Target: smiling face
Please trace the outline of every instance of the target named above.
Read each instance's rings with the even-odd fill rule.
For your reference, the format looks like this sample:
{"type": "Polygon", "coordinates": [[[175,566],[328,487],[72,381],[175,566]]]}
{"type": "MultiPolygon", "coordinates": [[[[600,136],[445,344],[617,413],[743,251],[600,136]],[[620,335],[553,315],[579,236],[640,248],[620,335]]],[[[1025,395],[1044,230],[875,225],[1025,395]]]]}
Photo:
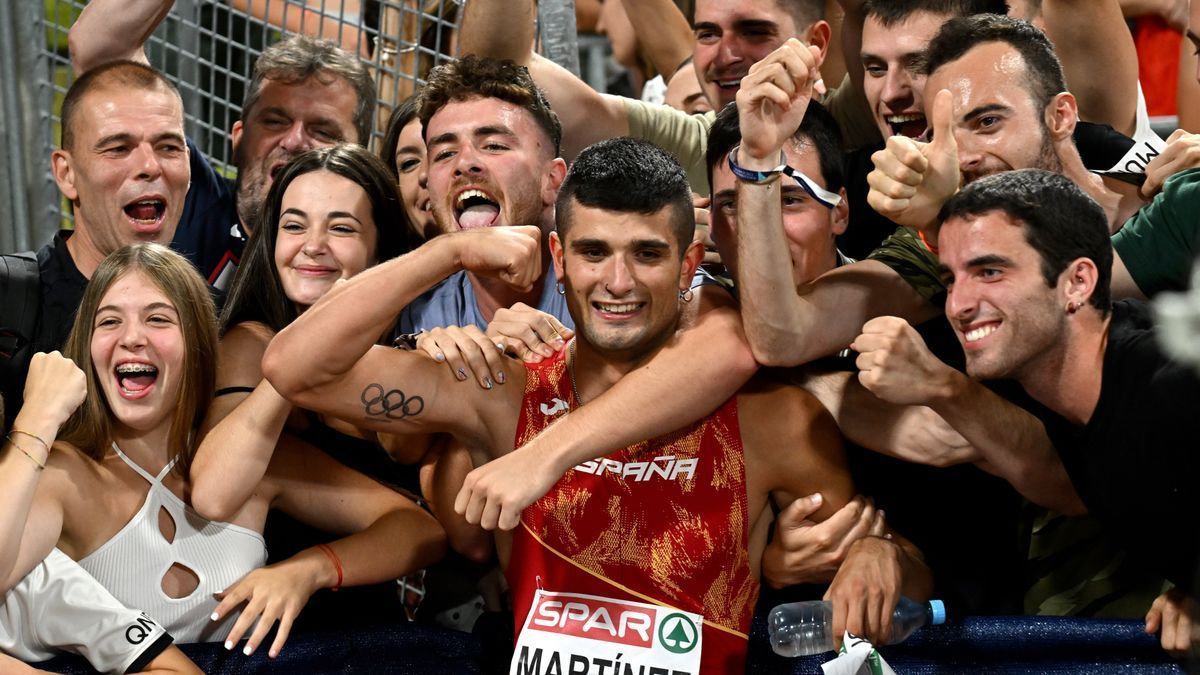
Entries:
{"type": "Polygon", "coordinates": [[[1047,126],[1047,112],[1038,105],[1028,90],[1026,67],[1023,59],[1015,49],[1003,42],[988,42],[972,48],[961,57],[942,66],[928,77],[926,90],[933,93],[947,88],[953,96],[953,111],[960,166],[965,183],[1001,171],[1026,168],[1039,168],[1061,173],[1062,165],[1047,126]]]}
{"type": "Polygon", "coordinates": [[[718,109],[735,100],[741,81],[752,65],[766,56],[792,37],[801,37],[798,30],[809,28],[796,26],[792,15],[773,0],[697,0],[693,25],[695,37],[693,65],[701,86],[710,103],[718,109]]]}
{"type": "Polygon", "coordinates": [[[326,82],[315,75],[300,82],[289,84],[272,80],[264,81],[260,96],[244,119],[234,123],[231,135],[235,162],[238,168],[238,188],[237,203],[239,216],[247,229],[255,227],[274,175],[295,156],[306,150],[331,146],[339,142],[359,140],[353,118],[358,99],[352,85],[344,78],[334,76],[326,82]]]}
{"type": "Polygon", "coordinates": [[[97,379],[119,428],[140,432],[154,431],[169,426],[180,397],[186,343],[180,327],[180,318],[173,302],[142,272],[134,270],[119,277],[102,297],[94,320],[90,351],[97,379]]]}
{"type": "Polygon", "coordinates": [[[905,21],[885,27],[874,14],[865,20],[860,54],[864,72],[863,90],[882,136],[903,135],[914,139],[924,134],[926,127],[924,104],[925,76],[918,72],[919,60],[929,42],[949,16],[922,11],[912,13],[905,21]]]}
{"type": "Polygon", "coordinates": [[[688,288],[693,273],[703,252],[699,245],[692,244],[683,262],[672,223],[673,211],[670,205],[651,215],[617,212],[583,206],[574,201],[570,207],[570,222],[565,241],[559,239],[557,233],[551,235],[551,249],[556,271],[566,290],[566,300],[578,332],[591,347],[612,358],[632,361],[656,348],[671,335],[679,314],[679,292],[688,288]]]}
{"type": "Polygon", "coordinates": [[[368,195],[359,185],[346,178],[322,169],[297,176],[287,187],[282,198],[274,255],[275,263],[285,294],[301,310],[313,304],[328,291],[337,280],[349,278],[376,263],[377,232],[368,195]]]}
{"type": "MultiPolygon", "coordinates": [[[[834,267],[837,260],[836,236],[844,232],[848,223],[848,209],[843,189],[843,200],[832,210],[815,200],[797,183],[789,177],[783,177],[781,194],[783,226],[793,266],[793,283],[799,285],[834,267]],[[808,270],[814,273],[801,278],[798,270],[808,270]]],[[[713,175],[713,195],[710,215],[713,239],[722,255],[722,259],[736,276],[737,179],[732,175],[727,162],[722,161],[715,167],[713,175]]],[[[809,140],[805,137],[802,141],[790,140],[784,144],[784,151],[788,165],[802,172],[821,187],[827,187],[820,168],[817,152],[809,140]]]]}
{"type": "Polygon", "coordinates": [[[183,130],[183,115],[180,100],[166,89],[117,90],[103,87],[87,93],[79,102],[72,124],[74,133],[70,148],[55,151],[52,160],[57,184],[75,208],[76,234],[98,263],[104,256],[125,245],[140,242],[170,243],[183,209],[190,178],[190,166],[183,130]]]}
{"type": "Polygon", "coordinates": [[[555,158],[551,141],[529,112],[514,104],[494,98],[473,98],[448,102],[430,118],[426,132],[428,143],[428,188],[434,217],[442,230],[448,231],[505,225],[536,225],[548,227],[552,222],[552,206],[565,169],[563,161],[555,158]]]}
{"type": "Polygon", "coordinates": [[[1062,280],[1054,287],[1048,286],[1042,272],[1040,255],[1026,242],[1023,225],[1003,212],[994,211],[978,216],[948,219],[939,232],[940,261],[949,287],[946,314],[965,350],[968,374],[981,379],[1012,378],[1020,380],[1023,375],[1034,372],[1059,359],[1067,330],[1065,289],[1062,280]]]}
{"type": "Polygon", "coordinates": [[[432,237],[439,232],[432,213],[427,183],[427,156],[425,143],[422,137],[420,121],[415,118],[402,128],[399,137],[395,158],[402,201],[407,215],[416,228],[428,237],[432,237]]]}
{"type": "Polygon", "coordinates": [[[690,114],[709,112],[713,109],[700,85],[695,70],[689,66],[683,66],[668,81],[664,97],[664,104],[690,114]]]}

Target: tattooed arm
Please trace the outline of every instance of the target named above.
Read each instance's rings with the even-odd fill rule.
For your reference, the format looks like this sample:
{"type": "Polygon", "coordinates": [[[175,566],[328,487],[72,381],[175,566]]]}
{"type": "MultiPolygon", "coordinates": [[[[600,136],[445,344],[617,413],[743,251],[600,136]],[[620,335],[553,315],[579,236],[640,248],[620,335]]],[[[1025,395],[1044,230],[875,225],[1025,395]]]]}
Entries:
{"type": "MultiPolygon", "coordinates": [[[[335,287],[273,339],[263,358],[263,374],[279,393],[301,407],[341,418],[359,426],[385,432],[447,431],[469,439],[489,439],[493,412],[508,411],[504,417],[512,417],[511,396],[520,396],[522,387],[464,390],[443,365],[422,355],[374,346],[375,338],[390,328],[398,312],[437,281],[460,269],[495,276],[517,287],[530,287],[540,272],[539,230],[535,227],[504,227],[441,235],[409,254],[376,266],[335,287]]],[[[515,360],[505,360],[512,379],[523,377],[523,366],[515,360]]]]}

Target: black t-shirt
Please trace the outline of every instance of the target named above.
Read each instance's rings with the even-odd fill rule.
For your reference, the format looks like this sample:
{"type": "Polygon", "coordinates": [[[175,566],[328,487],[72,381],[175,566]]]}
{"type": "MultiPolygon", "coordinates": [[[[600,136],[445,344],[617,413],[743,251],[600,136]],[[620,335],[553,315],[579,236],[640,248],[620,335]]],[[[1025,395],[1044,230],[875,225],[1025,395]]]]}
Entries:
{"type": "Polygon", "coordinates": [[[37,254],[39,273],[39,313],[29,343],[14,355],[15,368],[11,371],[15,376],[0,384],[6,403],[5,429],[11,425],[23,403],[23,391],[30,361],[34,353],[61,350],[64,346],[86,287],[87,279],[79,272],[66,246],[66,240],[73,234],[70,230],[59,231],[52,242],[40,248],[37,254]]]}
{"type": "Polygon", "coordinates": [[[223,291],[228,290],[245,244],[245,239],[236,210],[236,185],[234,180],[220,175],[192,142],[188,140],[191,171],[191,183],[180,220],[171,247],[190,259],[213,288],[223,291]]]}
{"type": "Polygon", "coordinates": [[[1195,594],[1197,566],[1200,561],[1200,499],[1200,460],[1200,373],[1167,357],[1158,344],[1146,305],[1135,301],[1121,301],[1114,306],[1104,358],[1100,398],[1089,422],[1082,429],[1055,415],[1047,414],[1043,420],[1079,495],[1091,514],[1105,524],[1118,541],[1168,579],[1195,594]]]}

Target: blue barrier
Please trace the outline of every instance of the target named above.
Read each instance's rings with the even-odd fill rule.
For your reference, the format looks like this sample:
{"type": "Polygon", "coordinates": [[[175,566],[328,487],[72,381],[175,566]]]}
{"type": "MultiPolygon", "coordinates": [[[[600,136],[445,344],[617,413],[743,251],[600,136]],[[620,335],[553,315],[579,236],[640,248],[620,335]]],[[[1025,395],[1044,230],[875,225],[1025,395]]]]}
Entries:
{"type": "MultiPolygon", "coordinates": [[[[903,644],[883,648],[884,657],[899,674],[1020,673],[1080,674],[1111,673],[1184,673],[1183,669],[1160,648],[1156,637],[1145,634],[1141,621],[1012,616],[1008,617],[969,617],[956,624],[921,629],[903,644]]],[[[217,643],[182,645],[183,650],[208,674],[403,673],[487,673],[507,670],[504,660],[485,657],[480,641],[472,635],[420,624],[399,623],[362,629],[294,634],[277,660],[267,658],[265,644],[254,656],[246,657],[238,651],[228,652],[217,643]]],[[[746,673],[776,675],[820,673],[820,665],[831,658],[833,654],[787,659],[771,653],[767,638],[764,613],[755,618],[746,673]]],[[[79,657],[62,657],[38,666],[55,672],[93,673],[79,657]]]]}

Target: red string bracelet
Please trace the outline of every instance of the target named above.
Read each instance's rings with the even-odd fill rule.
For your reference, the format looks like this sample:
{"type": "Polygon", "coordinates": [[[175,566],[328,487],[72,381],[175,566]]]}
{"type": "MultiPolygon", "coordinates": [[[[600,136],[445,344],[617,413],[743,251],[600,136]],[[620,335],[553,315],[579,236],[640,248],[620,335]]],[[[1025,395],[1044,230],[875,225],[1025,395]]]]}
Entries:
{"type": "Polygon", "coordinates": [[[343,570],[339,559],[331,547],[326,544],[322,543],[316,545],[330,560],[333,564],[337,574],[337,581],[331,590],[336,593],[341,587],[343,582],[343,570]]]}

